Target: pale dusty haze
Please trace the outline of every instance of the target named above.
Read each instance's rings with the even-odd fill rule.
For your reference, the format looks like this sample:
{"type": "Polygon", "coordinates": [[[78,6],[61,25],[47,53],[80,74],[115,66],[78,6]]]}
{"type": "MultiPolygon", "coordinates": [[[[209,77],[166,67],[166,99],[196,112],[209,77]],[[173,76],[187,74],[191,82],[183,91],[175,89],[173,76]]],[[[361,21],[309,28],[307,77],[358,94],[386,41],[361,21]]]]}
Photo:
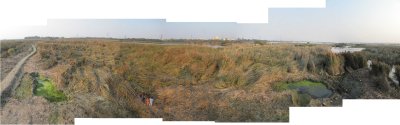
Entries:
{"type": "Polygon", "coordinates": [[[210,39],[215,37],[233,39],[241,38],[250,39],[297,41],[332,42],[383,42],[400,43],[400,0],[326,0],[326,8],[287,8],[270,9],[268,13],[269,20],[269,24],[244,24],[229,22],[208,23],[196,22],[177,22],[175,23],[167,22],[163,19],[96,19],[49,19],[46,26],[26,26],[16,27],[12,29],[0,29],[0,39],[9,39],[22,38],[26,36],[47,36],[70,37],[103,37],[126,38],[161,38],[166,39],[170,38],[183,39],[210,39]]]}

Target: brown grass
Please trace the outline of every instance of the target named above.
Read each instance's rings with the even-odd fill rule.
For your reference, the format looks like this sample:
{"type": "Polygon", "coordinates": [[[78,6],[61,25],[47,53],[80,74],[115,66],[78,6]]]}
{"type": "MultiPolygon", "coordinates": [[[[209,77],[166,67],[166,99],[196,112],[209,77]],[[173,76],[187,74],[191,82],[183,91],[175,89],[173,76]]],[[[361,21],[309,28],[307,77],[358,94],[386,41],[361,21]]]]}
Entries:
{"type": "MultiPolygon", "coordinates": [[[[180,45],[141,44],[108,40],[68,40],[37,43],[38,53],[34,58],[40,67],[39,73],[44,74],[54,79],[57,87],[65,92],[69,97],[71,102],[81,101],[87,98],[105,98],[111,105],[115,105],[140,117],[161,117],[167,120],[205,120],[228,121],[288,121],[288,107],[292,105],[289,92],[276,92],[272,90],[271,85],[281,81],[294,81],[312,78],[318,79],[320,75],[339,75],[344,73],[344,58],[340,55],[331,53],[328,45],[321,45],[303,46],[291,44],[257,44],[239,43],[227,44],[222,48],[212,48],[200,43],[180,45]],[[155,105],[150,108],[145,106],[138,97],[142,92],[156,97],[155,105]]],[[[107,110],[101,108],[87,115],[103,116],[108,114],[100,115],[107,110]]]]}

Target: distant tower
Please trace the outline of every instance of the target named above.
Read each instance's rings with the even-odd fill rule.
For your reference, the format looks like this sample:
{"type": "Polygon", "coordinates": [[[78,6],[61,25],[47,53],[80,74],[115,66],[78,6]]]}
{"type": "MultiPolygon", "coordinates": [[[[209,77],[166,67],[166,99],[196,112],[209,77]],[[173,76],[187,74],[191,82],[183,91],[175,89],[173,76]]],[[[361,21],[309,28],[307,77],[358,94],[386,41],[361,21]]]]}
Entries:
{"type": "Polygon", "coordinates": [[[164,39],[163,38],[163,34],[160,35],[160,40],[164,39]]]}

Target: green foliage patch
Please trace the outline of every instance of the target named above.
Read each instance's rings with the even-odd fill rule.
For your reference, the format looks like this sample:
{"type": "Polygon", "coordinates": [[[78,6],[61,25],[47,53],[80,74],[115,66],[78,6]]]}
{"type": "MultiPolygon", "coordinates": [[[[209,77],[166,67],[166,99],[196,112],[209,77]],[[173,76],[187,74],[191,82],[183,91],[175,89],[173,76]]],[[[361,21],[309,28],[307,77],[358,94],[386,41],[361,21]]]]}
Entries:
{"type": "Polygon", "coordinates": [[[42,76],[39,76],[35,78],[35,82],[36,86],[34,90],[34,94],[37,96],[42,96],[48,100],[48,101],[52,102],[56,102],[65,101],[67,98],[63,92],[59,90],[57,90],[55,86],[54,86],[52,81],[49,79],[42,76]]]}

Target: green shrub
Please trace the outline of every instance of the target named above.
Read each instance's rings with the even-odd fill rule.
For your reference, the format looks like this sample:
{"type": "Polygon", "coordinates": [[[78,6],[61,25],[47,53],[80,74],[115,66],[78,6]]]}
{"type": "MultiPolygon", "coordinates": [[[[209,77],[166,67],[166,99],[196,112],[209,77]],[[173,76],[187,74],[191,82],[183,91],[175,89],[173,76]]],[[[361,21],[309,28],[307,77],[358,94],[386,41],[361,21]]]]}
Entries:
{"type": "Polygon", "coordinates": [[[7,51],[9,55],[14,55],[16,51],[15,48],[9,48],[7,51]]]}
{"type": "Polygon", "coordinates": [[[36,85],[34,90],[34,94],[37,96],[42,96],[48,100],[48,101],[53,102],[58,102],[66,100],[67,98],[64,94],[64,93],[56,89],[56,88],[53,84],[51,80],[47,78],[42,77],[44,76],[38,76],[40,77],[36,77],[35,81],[35,85],[36,85]]]}
{"type": "Polygon", "coordinates": [[[255,41],[254,40],[254,44],[259,45],[265,45],[266,43],[262,41],[257,41],[259,40],[255,41]]]}
{"type": "Polygon", "coordinates": [[[225,82],[221,81],[217,82],[214,84],[215,89],[216,88],[219,89],[223,89],[228,87],[228,86],[225,82]]]}

